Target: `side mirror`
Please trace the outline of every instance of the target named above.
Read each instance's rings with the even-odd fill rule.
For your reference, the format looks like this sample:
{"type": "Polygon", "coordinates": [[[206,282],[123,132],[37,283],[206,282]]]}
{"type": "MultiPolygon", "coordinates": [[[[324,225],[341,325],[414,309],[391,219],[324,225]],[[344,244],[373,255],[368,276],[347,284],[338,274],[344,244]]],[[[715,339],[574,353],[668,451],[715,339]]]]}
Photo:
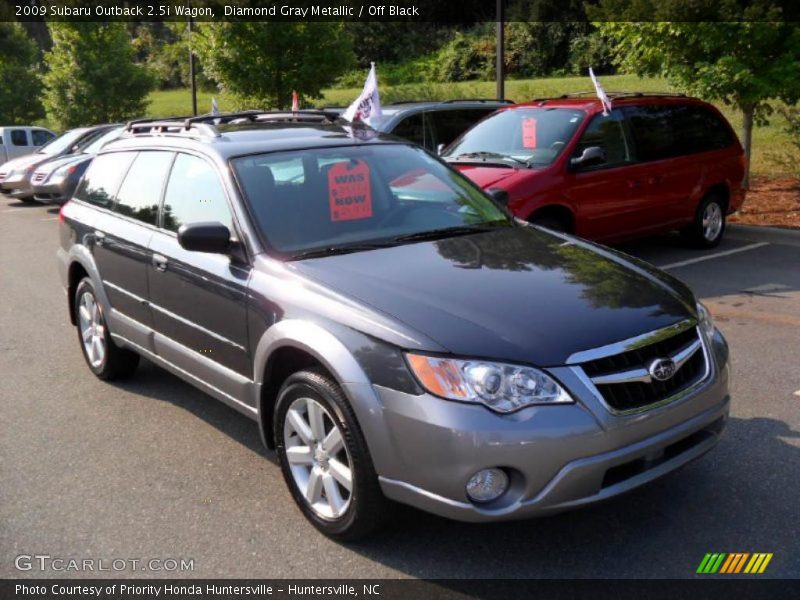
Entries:
{"type": "Polygon", "coordinates": [[[436,152],[438,156],[441,156],[446,146],[445,144],[441,143],[439,144],[438,144],[436,148],[436,152]]]}
{"type": "Polygon", "coordinates": [[[578,167],[585,167],[600,164],[606,161],[606,153],[604,149],[598,146],[589,146],[583,150],[583,152],[580,157],[571,158],[570,162],[571,166],[578,167]]]}
{"type": "Polygon", "coordinates": [[[499,204],[503,206],[507,206],[509,201],[509,196],[507,191],[499,188],[491,188],[485,191],[492,198],[499,204]]]}
{"type": "Polygon", "coordinates": [[[231,235],[228,227],[218,222],[196,222],[182,225],[178,231],[178,241],[182,248],[190,251],[221,254],[227,252],[231,246],[231,235]]]}

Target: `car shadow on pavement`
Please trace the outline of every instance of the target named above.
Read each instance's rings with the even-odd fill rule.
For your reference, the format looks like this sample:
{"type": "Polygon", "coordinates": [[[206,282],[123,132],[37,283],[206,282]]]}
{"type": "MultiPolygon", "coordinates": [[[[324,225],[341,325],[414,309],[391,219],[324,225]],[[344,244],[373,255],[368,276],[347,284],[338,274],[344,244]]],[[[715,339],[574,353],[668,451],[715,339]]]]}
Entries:
{"type": "Polygon", "coordinates": [[[232,439],[277,465],[277,458],[275,453],[265,448],[261,441],[257,423],[249,418],[199,390],[146,359],[142,359],[134,378],[114,383],[116,386],[131,393],[170,403],[193,414],[232,439]]]}
{"type": "Polygon", "coordinates": [[[775,552],[770,571],[773,576],[800,577],[800,545],[797,540],[798,502],[800,495],[800,432],[791,430],[784,422],[770,418],[732,419],[718,447],[701,459],[664,478],[603,504],[546,518],[493,524],[467,524],[454,522],[398,505],[388,530],[370,540],[351,546],[354,551],[417,578],[573,578],[692,577],[705,552],[775,552]]]}

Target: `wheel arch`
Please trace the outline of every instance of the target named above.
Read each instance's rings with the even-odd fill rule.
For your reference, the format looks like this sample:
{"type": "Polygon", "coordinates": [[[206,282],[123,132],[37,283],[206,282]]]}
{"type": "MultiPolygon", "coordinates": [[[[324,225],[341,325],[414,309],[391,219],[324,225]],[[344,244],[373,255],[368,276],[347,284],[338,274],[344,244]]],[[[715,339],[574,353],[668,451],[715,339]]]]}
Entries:
{"type": "Polygon", "coordinates": [[[538,218],[555,218],[566,227],[566,233],[574,233],[576,230],[576,217],[574,212],[569,206],[562,204],[548,204],[537,208],[531,212],[526,220],[532,222],[538,218]]]}
{"type": "Polygon", "coordinates": [[[274,448],[274,441],[272,433],[275,402],[281,386],[288,376],[295,372],[311,366],[321,367],[340,386],[358,418],[365,410],[363,394],[357,398],[349,391],[349,384],[370,384],[368,377],[347,347],[330,332],[318,324],[299,319],[288,319],[275,324],[264,333],[256,348],[255,359],[256,404],[260,433],[264,444],[269,448],[274,448]]]}
{"type": "Polygon", "coordinates": [[[85,277],[89,277],[95,288],[95,293],[103,308],[107,310],[110,305],[108,298],[102,285],[102,281],[89,251],[85,247],[76,246],[70,252],[70,256],[67,271],[67,292],[70,318],[70,322],[76,326],[75,315],[75,291],[80,281],[85,277]]]}

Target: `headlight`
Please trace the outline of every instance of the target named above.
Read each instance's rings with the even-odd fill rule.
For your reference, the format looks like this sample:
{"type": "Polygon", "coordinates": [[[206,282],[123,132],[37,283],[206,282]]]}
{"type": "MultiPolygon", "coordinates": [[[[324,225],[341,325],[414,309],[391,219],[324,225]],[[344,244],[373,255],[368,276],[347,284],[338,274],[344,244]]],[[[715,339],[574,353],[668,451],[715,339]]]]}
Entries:
{"type": "Polygon", "coordinates": [[[715,331],[715,326],[709,310],[701,302],[697,302],[698,324],[708,340],[712,339],[715,331]]]}
{"type": "Polygon", "coordinates": [[[55,180],[55,178],[63,178],[75,172],[76,167],[72,165],[68,165],[59,168],[54,171],[52,176],[55,180]]]}
{"type": "Polygon", "coordinates": [[[572,398],[556,381],[542,371],[529,367],[477,360],[462,360],[413,354],[407,354],[408,360],[412,370],[425,389],[431,393],[446,399],[483,404],[496,412],[509,413],[531,405],[561,404],[573,402],[572,398]]]}

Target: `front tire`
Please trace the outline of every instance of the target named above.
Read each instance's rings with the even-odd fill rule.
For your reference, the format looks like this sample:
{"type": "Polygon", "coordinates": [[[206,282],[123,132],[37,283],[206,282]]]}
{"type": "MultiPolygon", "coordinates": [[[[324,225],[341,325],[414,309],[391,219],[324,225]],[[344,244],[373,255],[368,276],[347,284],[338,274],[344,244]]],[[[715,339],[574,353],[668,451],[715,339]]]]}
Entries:
{"type": "Polygon", "coordinates": [[[722,240],[726,227],[726,207],[722,198],[717,194],[709,194],[699,204],[692,224],[683,230],[682,234],[687,241],[695,247],[705,249],[718,246],[722,240]]]}
{"type": "Polygon", "coordinates": [[[139,355],[129,350],[120,348],[114,344],[107,326],[103,310],[97,299],[95,290],[90,279],[86,277],[79,284],[76,289],[74,303],[78,337],[82,353],[91,371],[100,379],[109,380],[130,376],[135,370],[139,361],[139,355]]]}
{"type": "Polygon", "coordinates": [[[353,412],[340,387],[325,373],[319,370],[311,369],[293,374],[284,383],[278,395],[274,425],[276,448],[284,478],[296,503],[308,520],[325,535],[338,540],[349,541],[362,538],[374,531],[382,523],[385,503],[368,449],[353,412]]]}

